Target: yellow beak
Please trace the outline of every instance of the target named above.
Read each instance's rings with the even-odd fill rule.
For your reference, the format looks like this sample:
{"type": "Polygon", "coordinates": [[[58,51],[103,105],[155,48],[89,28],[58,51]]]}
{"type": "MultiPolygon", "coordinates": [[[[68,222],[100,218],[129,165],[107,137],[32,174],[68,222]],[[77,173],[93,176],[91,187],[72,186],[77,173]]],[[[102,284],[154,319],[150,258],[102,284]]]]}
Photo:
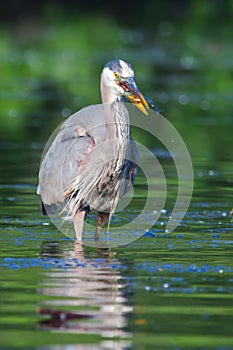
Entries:
{"type": "Polygon", "coordinates": [[[127,98],[138,108],[146,115],[148,115],[147,108],[148,110],[149,106],[144,97],[142,94],[142,93],[139,92],[138,94],[131,94],[131,93],[126,95],[127,98]]]}
{"type": "Polygon", "coordinates": [[[122,79],[117,80],[118,85],[120,85],[124,90],[124,96],[126,97],[135,105],[146,115],[148,115],[148,113],[146,109],[149,109],[149,106],[147,102],[142,94],[137,87],[137,86],[133,78],[131,76],[130,78],[122,79]]]}

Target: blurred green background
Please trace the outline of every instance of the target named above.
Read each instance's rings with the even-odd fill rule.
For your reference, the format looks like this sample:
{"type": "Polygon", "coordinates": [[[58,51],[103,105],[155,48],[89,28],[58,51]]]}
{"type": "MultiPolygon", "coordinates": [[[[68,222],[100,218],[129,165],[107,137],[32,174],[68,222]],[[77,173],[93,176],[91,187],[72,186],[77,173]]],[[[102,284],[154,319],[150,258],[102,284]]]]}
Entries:
{"type": "Polygon", "coordinates": [[[216,160],[218,153],[228,155],[231,151],[232,130],[225,125],[232,125],[232,116],[233,82],[232,78],[233,58],[232,38],[233,34],[233,1],[229,0],[143,1],[119,1],[115,2],[103,1],[45,1],[36,2],[17,0],[9,2],[0,2],[0,69],[1,73],[0,94],[0,139],[6,141],[46,141],[53,129],[70,114],[86,105],[100,103],[99,78],[103,66],[109,59],[122,58],[132,63],[135,69],[137,82],[143,92],[157,103],[164,114],[176,127],[193,153],[205,152],[211,153],[216,160]]]}
{"type": "MultiPolygon", "coordinates": [[[[0,2],[0,69],[1,73],[0,92],[0,151],[0,167],[3,183],[19,175],[14,181],[23,181],[31,175],[35,184],[43,148],[53,130],[67,117],[84,106],[101,102],[99,88],[100,73],[105,63],[113,58],[120,58],[129,62],[134,66],[138,85],[144,94],[154,100],[164,115],[177,129],[187,146],[191,156],[194,168],[195,182],[202,181],[202,186],[213,196],[221,195],[223,201],[226,191],[229,196],[232,183],[233,140],[232,136],[233,72],[233,0],[205,0],[127,1],[110,2],[84,1],[45,1],[35,2],[15,0],[9,3],[0,2]],[[216,188],[220,184],[227,187],[227,191],[216,188]],[[15,150],[24,147],[20,157],[15,150]],[[25,158],[30,166],[25,167],[25,158]]],[[[154,139],[137,131],[135,139],[154,150],[160,149],[162,145],[154,139]]]]}

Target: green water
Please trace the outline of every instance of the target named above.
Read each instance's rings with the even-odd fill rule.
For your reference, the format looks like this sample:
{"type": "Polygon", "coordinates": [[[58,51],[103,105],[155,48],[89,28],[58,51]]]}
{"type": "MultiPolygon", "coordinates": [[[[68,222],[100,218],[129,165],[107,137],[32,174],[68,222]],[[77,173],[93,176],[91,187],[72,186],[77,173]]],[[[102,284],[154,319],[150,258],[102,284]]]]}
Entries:
{"type": "MultiPolygon", "coordinates": [[[[181,25],[161,21],[156,30],[150,32],[119,28],[103,19],[90,18],[62,23],[53,19],[38,27],[34,24],[35,31],[30,35],[25,31],[18,31],[18,39],[15,43],[6,29],[2,29],[0,41],[2,80],[1,94],[0,193],[1,216],[0,223],[0,349],[50,349],[54,350],[101,349],[233,349],[233,299],[232,178],[233,147],[232,136],[232,53],[231,36],[226,35],[230,27],[227,21],[218,33],[206,32],[203,17],[195,11],[192,27],[188,20],[181,25]],[[157,103],[168,120],[175,126],[187,145],[193,162],[194,178],[194,189],[190,207],[181,224],[170,235],[164,230],[177,195],[177,177],[173,162],[163,145],[135,131],[134,137],[151,149],[160,161],[168,180],[168,194],[164,210],[157,222],[143,237],[124,247],[112,248],[111,252],[87,247],[82,248],[61,234],[47,217],[41,216],[39,199],[36,194],[37,177],[42,151],[49,135],[66,116],[88,104],[99,103],[99,74],[104,63],[115,56],[129,61],[135,66],[137,82],[143,92],[157,103]],[[98,26],[99,33],[107,33],[104,40],[95,33],[98,26]],[[139,37],[141,41],[141,50],[137,49],[139,37]]],[[[136,211],[146,194],[143,177],[139,174],[135,185],[141,197],[135,204],[136,211]]],[[[127,220],[127,210],[123,214],[127,220]]]]}
{"type": "MultiPolygon", "coordinates": [[[[202,159],[200,168],[196,169],[198,176],[191,206],[182,223],[172,234],[165,234],[163,225],[169,214],[163,213],[154,228],[144,237],[125,247],[112,249],[111,253],[84,247],[83,251],[58,231],[47,218],[41,215],[39,201],[35,194],[36,177],[24,166],[30,158],[32,169],[36,169],[41,151],[40,146],[12,144],[2,146],[1,162],[5,161],[5,177],[1,183],[1,201],[2,205],[1,226],[1,257],[0,262],[1,294],[0,309],[1,349],[130,349],[232,349],[232,310],[233,280],[232,225],[230,213],[230,186],[224,178],[228,173],[210,175],[205,170],[202,159]],[[73,319],[61,319],[51,316],[51,310],[61,313],[77,313],[73,319]],[[205,184],[212,181],[209,190],[205,184]],[[39,310],[44,310],[45,314],[40,314],[39,310]]],[[[137,187],[141,186],[139,176],[137,187]]]]}

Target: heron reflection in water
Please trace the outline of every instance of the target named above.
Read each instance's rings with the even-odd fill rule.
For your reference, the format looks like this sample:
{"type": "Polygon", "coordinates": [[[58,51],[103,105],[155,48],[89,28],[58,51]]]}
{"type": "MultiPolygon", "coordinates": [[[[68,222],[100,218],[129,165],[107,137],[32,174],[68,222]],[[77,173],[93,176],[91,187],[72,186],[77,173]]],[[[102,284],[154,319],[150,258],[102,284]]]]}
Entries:
{"type": "Polygon", "coordinates": [[[58,133],[44,157],[40,167],[38,192],[41,196],[43,214],[47,214],[54,204],[61,203],[68,207],[73,219],[77,242],[82,240],[82,236],[85,217],[90,210],[96,210],[98,214],[97,224],[94,238],[98,239],[101,229],[107,220],[110,220],[121,197],[128,192],[135,179],[139,157],[137,146],[130,136],[130,127],[129,114],[123,100],[124,96],[134,104],[146,115],[150,105],[154,107],[151,101],[142,95],[137,86],[134,79],[134,71],[131,65],[121,60],[112,60],[106,64],[102,72],[100,86],[103,105],[102,109],[95,108],[96,106],[87,107],[71,116],[60,128],[58,133]],[[82,118],[84,109],[87,117],[82,118]]]}
{"type": "MultiPolygon", "coordinates": [[[[75,242],[73,249],[71,244],[44,242],[41,247],[41,256],[44,258],[56,258],[59,266],[49,269],[44,272],[43,277],[39,284],[38,293],[44,295],[36,312],[47,317],[39,321],[38,328],[45,330],[60,330],[64,332],[71,332],[79,334],[97,334],[106,339],[112,339],[113,343],[119,345],[110,347],[105,346],[102,348],[111,349],[125,349],[125,346],[119,346],[120,343],[131,343],[131,334],[128,329],[128,316],[133,310],[127,297],[131,295],[129,286],[121,274],[121,263],[114,255],[110,256],[108,251],[100,250],[96,256],[92,257],[86,257],[82,244],[75,242]]],[[[97,349],[89,344],[88,349],[97,349]]]]}

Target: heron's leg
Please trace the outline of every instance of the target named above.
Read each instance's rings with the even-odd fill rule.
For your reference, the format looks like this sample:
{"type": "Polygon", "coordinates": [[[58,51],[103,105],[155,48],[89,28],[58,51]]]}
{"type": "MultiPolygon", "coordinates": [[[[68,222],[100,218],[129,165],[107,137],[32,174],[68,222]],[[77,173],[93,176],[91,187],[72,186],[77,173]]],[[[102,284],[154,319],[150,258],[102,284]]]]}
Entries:
{"type": "Polygon", "coordinates": [[[84,221],[86,213],[85,210],[81,210],[81,211],[78,210],[74,212],[73,217],[74,226],[77,240],[79,242],[83,241],[82,240],[82,236],[84,224],[84,221]]]}
{"type": "Polygon", "coordinates": [[[106,221],[107,221],[109,217],[109,213],[107,213],[99,212],[98,215],[96,230],[95,232],[94,239],[97,240],[99,239],[99,235],[101,231],[101,229],[104,225],[106,221]]]}
{"type": "Polygon", "coordinates": [[[79,261],[84,262],[85,260],[84,252],[83,247],[83,246],[82,242],[76,241],[75,240],[74,245],[73,253],[76,258],[78,258],[79,261]]]}

